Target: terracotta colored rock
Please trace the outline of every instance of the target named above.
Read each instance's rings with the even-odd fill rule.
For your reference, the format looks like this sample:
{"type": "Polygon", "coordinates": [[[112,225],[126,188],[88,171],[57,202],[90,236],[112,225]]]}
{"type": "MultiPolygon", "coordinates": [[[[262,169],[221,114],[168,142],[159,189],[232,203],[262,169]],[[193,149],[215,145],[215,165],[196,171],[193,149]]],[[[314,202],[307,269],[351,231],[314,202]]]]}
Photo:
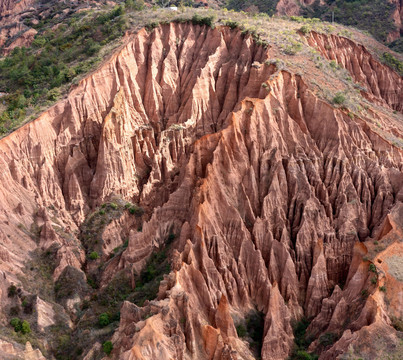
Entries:
{"type": "MultiPolygon", "coordinates": [[[[310,349],[321,352],[323,358],[334,358],[369,338],[368,329],[381,330],[393,341],[396,337],[389,317],[400,312],[398,292],[382,294],[379,285],[401,287],[395,257],[401,249],[398,238],[403,228],[400,218],[403,197],[402,150],[386,138],[388,133],[375,132],[359,114],[352,119],[344,109],[334,107],[317,96],[300,75],[278,69],[268,61],[271,51],[256,44],[251,37],[226,28],[210,28],[180,23],[160,26],[150,33],[143,29],[128,39],[118,52],[85,79],[63,100],[31,122],[0,141],[0,275],[6,281],[0,282],[1,310],[4,314],[10,305],[6,290],[24,268],[23,260],[34,250],[55,251],[56,265],[54,278],[78,273],[84,294],[69,298],[64,305],[73,311],[88,293],[84,271],[99,270],[102,288],[119,272],[124,271],[134,279],[142,270],[153,253],[165,250],[173,270],[161,281],[157,298],[146,302],[142,308],[128,302],[123,303],[119,328],[112,337],[114,359],[254,359],[246,340],[236,336],[235,326],[245,321],[252,308],[265,315],[261,357],[265,359],[286,359],[293,346],[292,323],[305,315],[313,319],[308,331],[315,339],[310,349]],[[88,264],[80,239],[82,223],[99,205],[116,197],[138,204],[145,211],[140,224],[127,214],[110,220],[98,240],[103,253],[99,263],[88,264]],[[325,348],[321,347],[320,336],[330,331],[335,334],[335,343],[325,348]],[[376,259],[373,238],[385,243],[385,247],[376,259]],[[108,259],[127,236],[129,245],[113,258],[108,259]],[[379,274],[374,287],[370,264],[376,264],[379,274]]],[[[335,44],[333,55],[348,68],[352,62],[358,66],[354,74],[370,87],[370,95],[380,107],[373,113],[385,123],[399,123],[387,115],[394,109],[401,110],[401,79],[389,69],[376,62],[365,49],[338,37],[324,38],[312,34],[311,45],[321,47],[327,40],[335,44]]],[[[91,356],[101,347],[97,342],[84,356],[91,356]]],[[[372,354],[370,343],[363,354],[372,354]]],[[[394,132],[401,136],[400,124],[394,132]]]]}
{"type": "Polygon", "coordinates": [[[231,337],[235,337],[237,336],[235,327],[232,319],[229,312],[229,306],[227,298],[223,295],[222,295],[215,315],[215,319],[217,328],[221,330],[221,333],[224,338],[231,337]]]}
{"type": "Polygon", "coordinates": [[[402,77],[383,64],[382,64],[373,57],[364,46],[355,43],[349,39],[333,35],[327,35],[311,32],[307,42],[319,50],[322,55],[327,59],[336,61],[341,66],[349,71],[355,81],[363,85],[369,93],[368,98],[373,101],[379,102],[381,99],[392,108],[403,113],[403,82],[402,77]]]}

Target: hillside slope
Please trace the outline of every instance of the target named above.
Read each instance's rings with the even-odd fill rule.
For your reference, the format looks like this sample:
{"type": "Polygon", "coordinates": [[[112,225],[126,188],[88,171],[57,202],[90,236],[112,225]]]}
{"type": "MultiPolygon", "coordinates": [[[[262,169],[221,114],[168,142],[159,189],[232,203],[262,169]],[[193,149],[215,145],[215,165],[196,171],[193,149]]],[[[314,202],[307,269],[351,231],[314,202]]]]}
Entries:
{"type": "Polygon", "coordinates": [[[250,0],[246,1],[228,0],[228,6],[230,9],[251,11],[261,11],[269,14],[288,15],[301,15],[318,18],[331,22],[333,15],[335,22],[355,27],[369,32],[379,41],[391,43],[397,41],[391,45],[398,51],[402,51],[400,37],[403,30],[402,24],[403,14],[403,9],[401,0],[384,1],[382,0],[363,0],[357,1],[335,0],[306,0],[302,1],[292,0],[250,0]]]}
{"type": "Polygon", "coordinates": [[[37,118],[0,140],[0,275],[1,349],[6,355],[28,359],[33,351],[20,345],[29,340],[46,359],[101,359],[109,353],[112,359],[258,359],[315,358],[317,353],[320,359],[399,357],[402,351],[402,307],[403,163],[403,78],[376,59],[366,47],[338,34],[339,29],[329,29],[327,24],[310,23],[308,31],[301,23],[263,17],[247,18],[242,14],[188,10],[177,15],[167,11],[145,13],[153,23],[126,36],[120,48],[80,82],[64,98],[37,118]],[[31,331],[19,324],[13,318],[28,322],[31,331]]]}

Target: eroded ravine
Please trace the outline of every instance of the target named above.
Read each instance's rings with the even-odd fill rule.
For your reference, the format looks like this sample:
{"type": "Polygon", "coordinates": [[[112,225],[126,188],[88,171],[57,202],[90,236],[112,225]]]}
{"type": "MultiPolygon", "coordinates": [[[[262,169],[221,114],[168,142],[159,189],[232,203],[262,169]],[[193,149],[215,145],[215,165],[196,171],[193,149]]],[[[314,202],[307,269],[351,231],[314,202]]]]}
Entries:
{"type": "MultiPolygon", "coordinates": [[[[316,342],[314,350],[322,351],[324,358],[333,358],[340,347],[344,352],[363,326],[382,323],[376,316],[377,308],[359,298],[369,279],[367,262],[355,258],[361,241],[377,237],[382,231],[386,216],[392,211],[397,212],[403,198],[402,151],[369,128],[362,119],[349,117],[343,109],[337,109],[316,97],[301,78],[286,71],[279,71],[268,61],[270,52],[239,32],[223,28],[213,29],[186,24],[163,25],[150,33],[142,30],[102,67],[80,83],[65,100],[0,142],[1,179],[2,263],[0,268],[10,283],[17,280],[8,270],[20,253],[35,249],[37,245],[20,231],[15,233],[19,223],[29,230],[33,223],[41,229],[39,246],[46,250],[55,242],[59,244],[55,280],[72,267],[89,274],[97,269],[84,259],[92,249],[67,240],[54,230],[55,223],[76,238],[85,218],[95,207],[114,197],[137,203],[145,210],[141,232],[138,222],[125,215],[112,221],[103,234],[102,260],[107,261],[110,254],[128,238],[127,249],[107,262],[100,277],[102,288],[119,272],[140,273],[150,255],[163,247],[171,234],[177,235],[171,246],[172,271],[161,284],[157,302],[148,302],[141,308],[126,301],[121,310],[120,326],[113,338],[115,348],[112,355],[120,359],[218,359],[253,358],[254,354],[234,329],[250,311],[257,310],[264,314],[261,355],[263,359],[285,359],[293,347],[292,322],[304,316],[312,320],[310,332],[317,339],[333,323],[333,332],[344,341],[326,349],[316,342]],[[342,326],[333,321],[334,315],[347,302],[358,302],[354,308],[355,322],[342,326]],[[364,311],[367,315],[364,321],[359,318],[364,311]]],[[[394,97],[385,97],[374,92],[373,96],[395,108],[399,101],[394,97]]]]}
{"type": "Polygon", "coordinates": [[[401,76],[390,69],[385,65],[376,60],[363,45],[358,44],[347,38],[333,35],[327,35],[314,32],[311,32],[307,42],[314,47],[327,59],[336,61],[341,66],[348,70],[356,82],[364,86],[368,90],[362,93],[373,102],[385,103],[393,109],[402,112],[403,110],[403,81],[401,76]]]}

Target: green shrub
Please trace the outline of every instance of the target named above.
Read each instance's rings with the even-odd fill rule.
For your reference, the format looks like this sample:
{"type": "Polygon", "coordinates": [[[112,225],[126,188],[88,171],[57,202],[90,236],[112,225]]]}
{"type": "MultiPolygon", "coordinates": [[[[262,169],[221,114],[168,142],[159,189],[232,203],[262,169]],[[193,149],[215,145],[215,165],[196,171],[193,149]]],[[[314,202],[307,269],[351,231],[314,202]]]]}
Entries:
{"type": "Polygon", "coordinates": [[[99,258],[99,254],[95,251],[91,252],[89,255],[89,259],[92,260],[97,260],[99,258]]]}
{"type": "Polygon", "coordinates": [[[32,45],[34,47],[39,48],[43,48],[46,44],[46,38],[39,36],[38,36],[33,40],[32,45]]]}
{"type": "Polygon", "coordinates": [[[12,318],[10,322],[10,324],[14,329],[15,332],[18,332],[22,330],[22,321],[18,318],[12,318]]]}
{"type": "Polygon", "coordinates": [[[294,343],[294,347],[289,360],[317,360],[318,356],[315,354],[311,354],[307,352],[307,349],[312,342],[313,338],[307,337],[306,332],[308,327],[310,323],[306,318],[302,318],[301,320],[297,322],[293,325],[294,343]]]}
{"type": "Polygon", "coordinates": [[[325,333],[319,337],[319,343],[325,347],[332,345],[337,339],[337,335],[333,333],[325,333]]]}
{"type": "Polygon", "coordinates": [[[392,55],[386,52],[382,54],[382,61],[393,69],[397,71],[402,77],[403,75],[403,62],[397,59],[392,55]]]}
{"type": "Polygon", "coordinates": [[[242,324],[240,324],[236,326],[237,335],[241,338],[246,336],[247,335],[247,331],[245,326],[242,324]]]}
{"type": "Polygon", "coordinates": [[[26,320],[22,321],[18,318],[12,318],[10,322],[10,325],[13,327],[15,332],[20,332],[23,334],[29,334],[31,331],[29,323],[26,320]]]}
{"type": "Polygon", "coordinates": [[[142,208],[135,205],[133,205],[129,207],[129,213],[132,215],[134,215],[138,217],[142,216],[144,214],[144,210],[142,208]]]}
{"type": "Polygon", "coordinates": [[[337,93],[334,97],[333,100],[332,100],[334,104],[340,105],[345,103],[346,99],[345,95],[342,93],[341,92],[337,93]]]}
{"type": "Polygon", "coordinates": [[[264,314],[259,311],[252,311],[246,319],[246,325],[247,331],[249,335],[253,341],[250,345],[256,354],[260,354],[262,346],[263,339],[264,323],[264,314]]]}
{"type": "Polygon", "coordinates": [[[371,282],[374,286],[377,282],[377,278],[375,277],[374,277],[372,279],[371,277],[371,282]]]}
{"type": "Polygon", "coordinates": [[[24,320],[21,325],[21,332],[24,334],[29,334],[31,331],[29,323],[25,320],[24,320]]]}
{"type": "Polygon", "coordinates": [[[300,347],[307,347],[308,345],[305,338],[306,334],[306,331],[310,323],[306,318],[302,318],[301,320],[294,325],[293,330],[294,336],[294,340],[297,346],[300,347]]]}
{"type": "Polygon", "coordinates": [[[305,19],[303,17],[299,16],[291,16],[290,19],[291,21],[300,22],[298,23],[303,22],[304,22],[305,19]]]}
{"type": "Polygon", "coordinates": [[[303,47],[302,44],[292,39],[289,39],[289,44],[286,45],[283,49],[284,53],[288,55],[294,55],[301,51],[303,47]]]}
{"type": "Polygon", "coordinates": [[[373,273],[377,274],[377,269],[375,265],[371,263],[369,266],[369,271],[373,272],[373,273]]]}
{"type": "Polygon", "coordinates": [[[153,30],[159,26],[159,23],[157,22],[152,22],[150,23],[146,25],[145,24],[145,29],[149,32],[153,31],[153,30]]]}
{"type": "Polygon", "coordinates": [[[384,286],[380,286],[379,289],[380,291],[385,292],[386,292],[386,287],[384,286]]]}
{"type": "Polygon", "coordinates": [[[331,60],[329,63],[329,64],[332,69],[336,69],[339,68],[338,64],[335,60],[331,60]]]}
{"type": "MultiPolygon", "coordinates": [[[[60,90],[58,89],[53,89],[49,91],[47,95],[47,99],[51,101],[56,101],[60,96],[60,90]]],[[[60,83],[59,87],[61,85],[60,83]]]]}
{"type": "Polygon", "coordinates": [[[227,26],[232,29],[235,29],[240,27],[240,25],[237,21],[227,20],[225,22],[224,20],[224,25],[227,26]]]}
{"type": "Polygon", "coordinates": [[[203,26],[205,25],[209,27],[214,27],[214,20],[215,20],[214,16],[209,16],[203,17],[197,14],[196,14],[192,17],[191,21],[193,25],[198,25],[203,26]]]}
{"type": "Polygon", "coordinates": [[[311,30],[311,27],[308,25],[304,25],[298,30],[305,35],[309,34],[311,30]]]}
{"type": "Polygon", "coordinates": [[[293,355],[291,359],[294,360],[317,360],[318,358],[319,357],[315,354],[311,354],[304,350],[298,350],[295,355],[293,355]]]}
{"type": "Polygon", "coordinates": [[[104,327],[110,324],[110,319],[108,314],[107,313],[103,313],[99,316],[98,321],[99,326],[104,327]]]}
{"type": "Polygon", "coordinates": [[[388,44],[388,47],[393,50],[393,51],[402,53],[403,51],[403,37],[401,37],[388,44]]]}
{"type": "Polygon", "coordinates": [[[117,210],[118,209],[118,205],[115,203],[110,203],[109,205],[113,210],[117,210]]]}
{"type": "Polygon", "coordinates": [[[14,297],[17,293],[17,288],[16,286],[12,284],[12,286],[11,284],[8,288],[8,297],[14,297]]]}
{"type": "Polygon", "coordinates": [[[111,341],[107,341],[105,342],[104,342],[102,346],[103,350],[103,352],[107,354],[108,355],[110,355],[113,349],[113,345],[111,341]]]}
{"type": "Polygon", "coordinates": [[[92,56],[96,54],[100,51],[101,47],[101,45],[97,43],[92,44],[88,45],[87,44],[86,54],[90,56],[92,56]]]}

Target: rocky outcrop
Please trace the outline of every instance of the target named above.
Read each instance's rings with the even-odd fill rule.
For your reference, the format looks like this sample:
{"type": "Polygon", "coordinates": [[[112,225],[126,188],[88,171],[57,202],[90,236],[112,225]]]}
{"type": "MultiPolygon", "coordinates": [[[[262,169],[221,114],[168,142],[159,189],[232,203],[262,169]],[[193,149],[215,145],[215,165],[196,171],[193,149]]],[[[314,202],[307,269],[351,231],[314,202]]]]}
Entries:
{"type": "MultiPolygon", "coordinates": [[[[113,337],[112,357],[122,359],[251,359],[255,356],[235,331],[236,321],[256,309],[265,313],[261,355],[262,359],[285,359],[291,351],[293,338],[291,324],[305,315],[313,319],[310,331],[317,338],[330,327],[341,337],[332,348],[320,348],[318,339],[311,347],[320,349],[326,359],[360,340],[362,328],[376,323],[387,327],[387,317],[375,316],[378,300],[360,302],[361,292],[371,281],[368,262],[362,259],[360,243],[385,232],[385,220],[403,200],[403,151],[377,134],[359,117],[351,118],[343,109],[335,108],[315,95],[301,76],[280,70],[268,61],[270,52],[236,30],[171,23],[149,32],[141,30],[95,72],[86,78],[63,100],[33,121],[0,141],[0,223],[5,240],[12,239],[0,267],[6,278],[11,276],[12,258],[36,248],[39,244],[27,236],[32,228],[40,227],[39,245],[45,250],[56,245],[59,264],[54,278],[70,279],[69,272],[75,272],[83,278],[84,251],[77,240],[85,217],[98,206],[115,196],[139,204],[145,211],[142,229],[126,215],[110,222],[102,234],[104,259],[128,235],[128,247],[104,267],[103,284],[123,269],[138,275],[152,253],[164,248],[171,234],[175,234],[170,253],[173,270],[161,283],[158,300],[146,302],[141,308],[126,301],[122,307],[120,325],[113,337]],[[340,322],[345,311],[350,311],[355,317],[346,332],[340,322]],[[349,310],[348,305],[355,301],[357,305],[349,310]]],[[[392,94],[386,95],[371,88],[372,96],[384,106],[400,109],[399,81],[381,67],[393,90],[392,94]]]]}
{"type": "Polygon", "coordinates": [[[25,350],[20,347],[16,347],[11,343],[1,340],[0,341],[0,348],[2,359],[9,360],[13,359],[24,360],[46,360],[38,348],[34,350],[28,341],[25,346],[25,350]]]}
{"type": "Polygon", "coordinates": [[[18,1],[8,0],[1,0],[0,3],[0,16],[2,17],[6,17],[23,11],[33,4],[35,0],[22,0],[18,1]]]}
{"type": "Polygon", "coordinates": [[[31,7],[35,4],[35,0],[22,0],[18,1],[6,0],[0,0],[0,46],[2,54],[8,54],[16,47],[29,46],[33,40],[37,31],[23,24],[23,17],[34,9],[31,7]]]}
{"type": "MultiPolygon", "coordinates": [[[[364,86],[369,94],[367,95],[370,101],[380,103],[385,103],[395,110],[403,112],[403,79],[394,71],[374,58],[363,45],[357,44],[351,40],[340,36],[322,34],[315,32],[311,32],[308,41],[309,45],[315,47],[326,59],[335,61],[341,66],[349,71],[354,80],[364,86]]],[[[366,96],[367,92],[361,92],[366,96]]]]}

